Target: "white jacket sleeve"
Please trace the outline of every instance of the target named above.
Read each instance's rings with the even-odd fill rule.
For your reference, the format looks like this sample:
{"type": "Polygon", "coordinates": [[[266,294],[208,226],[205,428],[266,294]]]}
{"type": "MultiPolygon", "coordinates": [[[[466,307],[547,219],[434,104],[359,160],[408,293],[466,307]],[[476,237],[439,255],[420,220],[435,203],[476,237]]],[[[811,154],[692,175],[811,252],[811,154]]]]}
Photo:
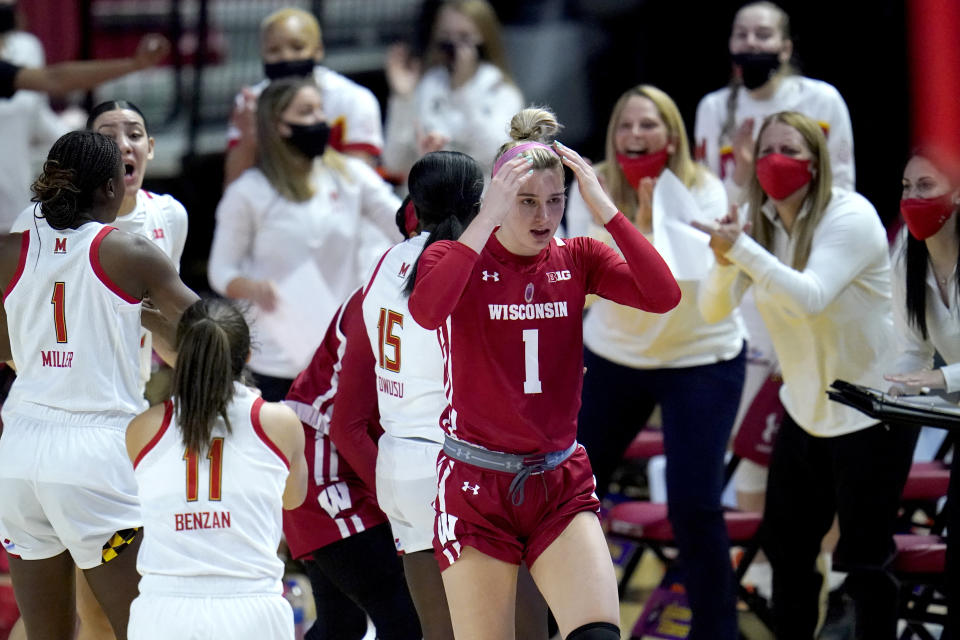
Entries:
{"type": "Polygon", "coordinates": [[[702,317],[709,323],[715,323],[725,318],[738,307],[743,296],[752,283],[747,275],[734,265],[722,266],[716,262],[699,288],[698,297],[698,304],[702,317]]]}
{"type": "Polygon", "coordinates": [[[777,304],[799,315],[814,315],[823,311],[876,257],[878,252],[888,252],[885,237],[875,232],[877,223],[865,212],[853,212],[821,221],[812,241],[810,253],[805,269],[800,272],[782,262],[743,232],[725,256],[750,276],[756,286],[769,294],[777,304]]]}
{"type": "Polygon", "coordinates": [[[416,110],[416,95],[404,96],[391,95],[388,102],[383,151],[382,158],[384,166],[390,171],[405,175],[419,157],[416,132],[419,125],[416,110]]]}
{"type": "Polygon", "coordinates": [[[253,203],[244,192],[244,183],[239,179],[228,186],[216,210],[216,223],[208,267],[208,280],[214,291],[224,295],[227,287],[234,279],[247,275],[243,273],[243,268],[251,253],[258,226],[258,217],[253,203]]]}

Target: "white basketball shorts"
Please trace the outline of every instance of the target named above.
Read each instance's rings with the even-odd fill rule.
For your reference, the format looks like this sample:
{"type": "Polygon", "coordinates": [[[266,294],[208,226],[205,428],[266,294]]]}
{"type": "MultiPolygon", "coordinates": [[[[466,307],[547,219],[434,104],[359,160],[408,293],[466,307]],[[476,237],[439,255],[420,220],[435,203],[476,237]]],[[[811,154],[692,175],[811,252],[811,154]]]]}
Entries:
{"type": "Polygon", "coordinates": [[[38,417],[5,413],[4,431],[0,440],[0,529],[13,543],[15,553],[25,560],[47,559],[68,550],[79,568],[89,569],[101,564],[103,546],[115,532],[142,525],[135,478],[125,445],[125,422],[106,418],[104,426],[90,426],[90,416],[72,418],[72,413],[51,411],[38,411],[38,417]]]}
{"type": "Polygon", "coordinates": [[[398,553],[410,553],[433,549],[434,523],[436,515],[433,504],[437,496],[438,486],[436,470],[437,458],[442,448],[441,444],[422,439],[395,438],[385,433],[379,440],[376,470],[377,500],[382,511],[387,515],[394,535],[398,553]]]}

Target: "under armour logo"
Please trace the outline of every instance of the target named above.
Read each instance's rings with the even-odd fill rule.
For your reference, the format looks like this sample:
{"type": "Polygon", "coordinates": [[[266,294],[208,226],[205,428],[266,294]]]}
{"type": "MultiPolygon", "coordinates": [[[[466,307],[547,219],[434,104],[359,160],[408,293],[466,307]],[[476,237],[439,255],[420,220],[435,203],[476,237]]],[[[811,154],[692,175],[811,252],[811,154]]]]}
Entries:
{"type": "Polygon", "coordinates": [[[495,282],[499,282],[499,272],[488,273],[485,269],[482,273],[482,281],[486,281],[491,277],[495,282]]]}
{"type": "Polygon", "coordinates": [[[465,481],[463,484],[462,491],[466,492],[467,491],[472,491],[474,495],[478,495],[479,489],[480,488],[478,484],[471,487],[469,482],[465,481]]]}

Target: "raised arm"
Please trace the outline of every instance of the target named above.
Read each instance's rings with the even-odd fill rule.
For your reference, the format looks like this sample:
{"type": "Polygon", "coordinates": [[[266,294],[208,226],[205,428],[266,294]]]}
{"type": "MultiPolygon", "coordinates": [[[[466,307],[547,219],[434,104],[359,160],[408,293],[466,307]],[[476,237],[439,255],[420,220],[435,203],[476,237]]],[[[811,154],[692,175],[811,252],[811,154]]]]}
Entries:
{"type": "Polygon", "coordinates": [[[595,219],[603,222],[623,254],[622,258],[612,249],[597,241],[584,241],[585,255],[589,274],[588,291],[622,304],[657,313],[666,313],[680,302],[680,288],[665,262],[656,250],[617,208],[601,186],[594,170],[578,153],[557,142],[556,148],[564,164],[573,170],[581,196],[595,219]]]}
{"type": "Polygon", "coordinates": [[[527,159],[520,155],[505,164],[491,181],[478,213],[461,235],[457,242],[439,241],[429,246],[421,255],[417,268],[417,279],[408,304],[414,318],[423,328],[432,329],[439,327],[455,308],[467,284],[470,274],[491,234],[512,207],[519,187],[524,184],[532,173],[527,159]]]}
{"type": "Polygon", "coordinates": [[[831,221],[822,221],[815,232],[808,261],[803,271],[799,271],[785,264],[746,234],[741,235],[726,254],[726,258],[741,268],[758,288],[765,290],[778,304],[794,313],[805,316],[819,314],[868,266],[888,250],[885,235],[878,219],[862,211],[840,216],[831,221]]]}
{"type": "Polygon", "coordinates": [[[131,298],[139,300],[148,299],[157,314],[148,309],[141,315],[144,326],[153,333],[155,340],[161,341],[160,348],[171,352],[175,350],[176,329],[183,311],[199,298],[182,282],[173,263],[157,246],[142,236],[115,230],[105,236],[100,247],[99,258],[101,266],[108,277],[131,298]]]}

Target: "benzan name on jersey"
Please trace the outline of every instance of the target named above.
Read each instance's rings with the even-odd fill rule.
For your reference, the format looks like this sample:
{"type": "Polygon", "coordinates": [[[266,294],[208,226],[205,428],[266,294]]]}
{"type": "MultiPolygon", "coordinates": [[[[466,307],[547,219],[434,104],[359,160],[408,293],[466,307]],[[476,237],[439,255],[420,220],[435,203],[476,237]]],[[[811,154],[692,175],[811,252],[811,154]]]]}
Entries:
{"type": "Polygon", "coordinates": [[[508,305],[494,304],[488,304],[489,311],[491,320],[522,320],[541,319],[562,318],[568,316],[568,303],[564,301],[524,304],[512,304],[508,305]]]}

